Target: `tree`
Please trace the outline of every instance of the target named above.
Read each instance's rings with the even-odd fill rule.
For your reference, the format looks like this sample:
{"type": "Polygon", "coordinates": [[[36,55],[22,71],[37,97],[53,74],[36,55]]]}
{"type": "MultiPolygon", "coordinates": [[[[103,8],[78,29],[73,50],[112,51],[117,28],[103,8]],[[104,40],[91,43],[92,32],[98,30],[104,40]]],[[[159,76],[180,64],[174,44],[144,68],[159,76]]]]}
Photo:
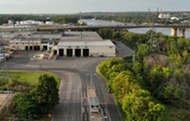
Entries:
{"type": "Polygon", "coordinates": [[[130,94],[125,96],[124,101],[122,107],[123,111],[126,113],[127,119],[129,121],[161,121],[162,119],[162,113],[164,110],[164,106],[163,106],[160,104],[156,104],[151,101],[151,99],[150,92],[149,92],[145,90],[140,89],[138,90],[133,90],[130,94]]]}
{"type": "Polygon", "coordinates": [[[156,32],[151,29],[144,34],[146,35],[148,40],[152,39],[151,38],[156,36],[156,32]]]}
{"type": "Polygon", "coordinates": [[[138,61],[143,62],[145,56],[146,57],[149,53],[150,55],[151,50],[149,46],[146,44],[140,44],[138,47],[137,53],[136,56],[138,60],[138,61]]]}
{"type": "Polygon", "coordinates": [[[186,39],[184,38],[179,38],[177,41],[177,48],[175,48],[179,51],[177,52],[183,52],[185,50],[186,46],[186,39]]]}
{"type": "Polygon", "coordinates": [[[108,28],[102,28],[98,30],[98,34],[104,39],[111,39],[112,37],[112,30],[108,28]]]}
{"type": "Polygon", "coordinates": [[[150,71],[149,75],[150,77],[150,82],[153,89],[155,89],[159,88],[160,85],[164,82],[168,80],[169,80],[170,76],[171,76],[171,72],[169,68],[161,67],[163,66],[154,66],[150,71]]]}
{"type": "Polygon", "coordinates": [[[80,25],[87,25],[86,22],[82,21],[82,24],[80,25]]]}
{"type": "Polygon", "coordinates": [[[134,78],[133,74],[129,71],[124,71],[120,73],[113,81],[112,88],[115,95],[116,96],[119,103],[122,104],[123,100],[123,98],[133,90],[141,88],[135,83],[137,83],[135,79],[134,78]]]}
{"type": "Polygon", "coordinates": [[[113,32],[112,37],[112,39],[116,39],[116,40],[121,38],[121,34],[118,32],[113,32]]]}
{"type": "Polygon", "coordinates": [[[57,88],[57,83],[54,77],[53,76],[49,76],[46,74],[43,75],[39,77],[39,82],[36,88],[31,92],[33,97],[31,98],[36,101],[40,108],[40,112],[43,113],[47,113],[48,110],[53,108],[57,103],[58,105],[59,99],[58,91],[60,91],[57,88]]]}
{"type": "Polygon", "coordinates": [[[13,105],[15,108],[15,112],[17,117],[22,118],[31,119],[35,119],[39,117],[38,115],[39,115],[38,111],[38,107],[35,101],[35,100],[32,99],[30,94],[18,94],[14,96],[13,99],[13,105]]]}

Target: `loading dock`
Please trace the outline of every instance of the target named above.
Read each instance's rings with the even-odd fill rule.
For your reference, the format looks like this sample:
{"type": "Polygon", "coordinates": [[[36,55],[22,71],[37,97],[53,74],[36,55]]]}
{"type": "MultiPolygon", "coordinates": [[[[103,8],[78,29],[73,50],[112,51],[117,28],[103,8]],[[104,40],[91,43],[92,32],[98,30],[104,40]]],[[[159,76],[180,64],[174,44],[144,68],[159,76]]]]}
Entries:
{"type": "Polygon", "coordinates": [[[57,50],[54,50],[54,55],[57,55],[57,50]]]}
{"type": "Polygon", "coordinates": [[[40,50],[40,46],[34,46],[34,50],[40,50]]]}
{"type": "MultiPolygon", "coordinates": [[[[59,56],[63,56],[64,54],[64,50],[63,49],[59,49],[59,56]]],[[[54,52],[55,52],[55,51],[54,50],[54,52]]]]}
{"type": "Polygon", "coordinates": [[[25,46],[25,50],[28,50],[28,46],[25,46]]]}
{"type": "Polygon", "coordinates": [[[68,57],[72,57],[73,55],[73,50],[71,49],[67,49],[67,55],[68,57]]]}
{"type": "Polygon", "coordinates": [[[47,50],[47,46],[43,46],[43,50],[47,50]]]}
{"type": "Polygon", "coordinates": [[[30,50],[33,50],[33,46],[30,46],[30,50]]]}
{"type": "Polygon", "coordinates": [[[84,57],[88,57],[89,55],[89,49],[83,49],[83,55],[84,57]]]}
{"type": "Polygon", "coordinates": [[[81,55],[81,49],[75,49],[75,55],[76,57],[80,57],[81,55]]]}

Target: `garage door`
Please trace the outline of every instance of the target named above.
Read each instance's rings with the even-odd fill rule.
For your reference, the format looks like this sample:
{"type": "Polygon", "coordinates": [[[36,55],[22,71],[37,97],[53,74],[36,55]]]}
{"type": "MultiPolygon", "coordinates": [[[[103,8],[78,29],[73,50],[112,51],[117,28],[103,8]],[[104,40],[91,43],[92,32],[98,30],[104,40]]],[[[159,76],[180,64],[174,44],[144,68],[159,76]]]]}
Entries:
{"type": "Polygon", "coordinates": [[[54,50],[54,55],[57,55],[57,50],[54,50]]]}
{"type": "Polygon", "coordinates": [[[63,56],[64,54],[64,50],[63,49],[59,49],[59,56],[63,56]]]}
{"type": "Polygon", "coordinates": [[[83,55],[84,57],[88,57],[89,55],[89,49],[83,49],[83,55]]]}
{"type": "Polygon", "coordinates": [[[25,50],[28,50],[28,46],[25,46],[25,50]]]}
{"type": "Polygon", "coordinates": [[[47,50],[47,46],[43,46],[43,50],[47,50]]]}
{"type": "Polygon", "coordinates": [[[71,49],[67,49],[67,56],[69,57],[73,56],[73,50],[71,49]]]}
{"type": "Polygon", "coordinates": [[[34,46],[34,50],[40,50],[40,46],[34,46]]]}
{"type": "Polygon", "coordinates": [[[81,49],[75,49],[75,55],[76,57],[80,57],[81,55],[81,49]]]}

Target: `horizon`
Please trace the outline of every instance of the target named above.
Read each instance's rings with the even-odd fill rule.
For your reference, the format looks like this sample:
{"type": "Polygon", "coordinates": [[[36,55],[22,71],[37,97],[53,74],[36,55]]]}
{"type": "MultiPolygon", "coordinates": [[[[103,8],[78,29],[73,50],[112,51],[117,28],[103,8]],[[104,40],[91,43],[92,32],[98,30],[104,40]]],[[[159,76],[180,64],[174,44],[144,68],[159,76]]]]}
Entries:
{"type": "MultiPolygon", "coordinates": [[[[0,13],[0,15],[44,15],[48,14],[59,15],[73,15],[80,14],[84,14],[93,13],[91,14],[96,13],[133,13],[131,12],[138,13],[138,12],[141,13],[139,12],[148,13],[149,11],[148,10],[146,11],[91,11],[81,12],[81,11],[74,13],[0,13]]],[[[160,13],[164,13],[168,12],[172,13],[177,12],[190,12],[190,10],[186,11],[159,11],[160,13]]],[[[151,11],[150,9],[150,13],[151,12],[158,12],[154,10],[155,11],[151,11]]]]}

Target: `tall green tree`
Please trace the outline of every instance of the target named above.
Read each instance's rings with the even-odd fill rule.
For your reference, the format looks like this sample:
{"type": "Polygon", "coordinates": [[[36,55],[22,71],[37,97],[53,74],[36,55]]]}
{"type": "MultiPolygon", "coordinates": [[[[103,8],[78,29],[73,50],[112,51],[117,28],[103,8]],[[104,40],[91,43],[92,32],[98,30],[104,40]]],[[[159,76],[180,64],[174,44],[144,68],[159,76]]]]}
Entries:
{"type": "Polygon", "coordinates": [[[57,83],[54,77],[53,76],[49,76],[46,74],[43,75],[39,77],[39,82],[37,86],[32,92],[33,100],[35,100],[39,106],[40,108],[40,112],[43,113],[47,113],[48,110],[52,109],[55,105],[59,103],[59,97],[58,92],[59,90],[57,88],[57,83]]]}
{"type": "Polygon", "coordinates": [[[111,39],[112,37],[112,33],[113,31],[111,29],[107,28],[102,28],[98,30],[98,34],[104,39],[111,39]]]}
{"type": "Polygon", "coordinates": [[[138,47],[137,54],[136,52],[136,56],[138,60],[138,61],[143,62],[145,56],[146,57],[149,53],[150,55],[151,50],[149,45],[145,44],[140,44],[138,47]]]}
{"type": "Polygon", "coordinates": [[[124,71],[120,73],[113,81],[112,88],[114,93],[117,98],[118,101],[121,105],[123,102],[123,98],[133,90],[135,89],[139,89],[140,87],[136,84],[136,80],[134,78],[133,74],[129,71],[124,71]]]}
{"type": "Polygon", "coordinates": [[[160,104],[156,104],[151,101],[151,97],[149,92],[145,90],[140,89],[138,90],[133,90],[130,94],[125,96],[122,108],[123,108],[123,110],[126,114],[127,118],[126,121],[161,121],[162,119],[162,113],[164,110],[164,106],[163,106],[160,104]]]}

